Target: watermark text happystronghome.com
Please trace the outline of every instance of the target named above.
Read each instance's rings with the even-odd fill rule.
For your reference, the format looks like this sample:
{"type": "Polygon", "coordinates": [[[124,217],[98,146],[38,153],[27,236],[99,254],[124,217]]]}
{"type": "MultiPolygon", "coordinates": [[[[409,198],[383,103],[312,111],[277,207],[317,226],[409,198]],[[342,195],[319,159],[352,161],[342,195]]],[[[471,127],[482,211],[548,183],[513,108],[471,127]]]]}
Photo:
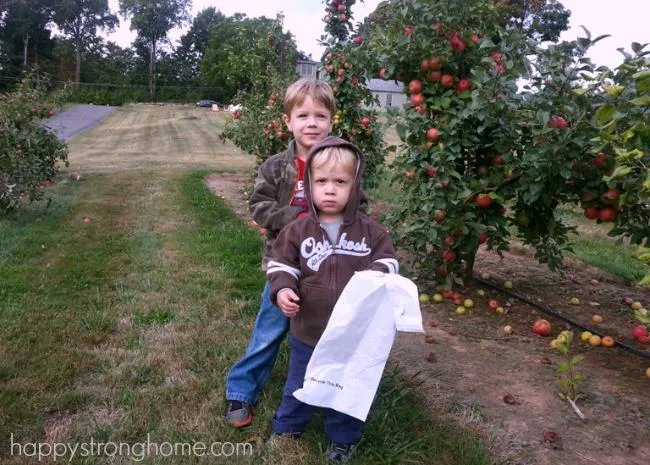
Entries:
{"type": "Polygon", "coordinates": [[[146,441],[133,443],[113,442],[100,442],[91,437],[88,441],[75,443],[21,442],[17,441],[12,433],[10,439],[10,455],[24,457],[39,461],[47,460],[52,461],[70,462],[77,457],[128,457],[133,461],[139,462],[149,457],[220,457],[253,456],[253,445],[249,443],[216,442],[206,443],[198,441],[193,443],[159,442],[152,442],[148,433],[146,441]]]}

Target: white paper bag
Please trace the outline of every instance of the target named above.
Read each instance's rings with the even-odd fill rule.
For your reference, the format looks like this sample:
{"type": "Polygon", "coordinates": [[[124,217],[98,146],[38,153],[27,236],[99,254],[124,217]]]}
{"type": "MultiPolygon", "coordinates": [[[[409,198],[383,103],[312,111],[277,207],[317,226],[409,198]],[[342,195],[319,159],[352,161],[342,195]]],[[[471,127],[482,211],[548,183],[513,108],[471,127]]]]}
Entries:
{"type": "Polygon", "coordinates": [[[408,279],[396,274],[386,274],[375,271],[356,272],[343,291],[336,304],[325,331],[320,339],[308,364],[303,387],[292,394],[299,400],[308,404],[335,410],[365,421],[379,384],[397,330],[411,332],[423,332],[417,287],[408,279]]]}

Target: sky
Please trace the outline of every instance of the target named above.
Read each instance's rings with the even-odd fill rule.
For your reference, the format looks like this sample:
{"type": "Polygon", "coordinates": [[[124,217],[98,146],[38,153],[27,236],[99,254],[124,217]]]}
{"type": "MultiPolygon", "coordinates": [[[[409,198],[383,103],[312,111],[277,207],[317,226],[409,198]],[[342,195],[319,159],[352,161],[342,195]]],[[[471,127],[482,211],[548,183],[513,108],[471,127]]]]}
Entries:
{"type": "MultiPolygon", "coordinates": [[[[647,27],[647,18],[650,18],[650,0],[561,0],[562,4],[572,12],[569,30],[562,33],[561,40],[571,40],[585,35],[580,25],[585,26],[591,33],[593,38],[603,34],[609,34],[613,36],[602,40],[589,55],[596,64],[614,67],[621,63],[623,57],[616,49],[620,47],[630,50],[630,42],[650,43],[650,27],[647,27]]],[[[248,17],[268,16],[273,19],[279,11],[285,15],[284,25],[295,37],[299,49],[309,54],[316,60],[320,59],[323,49],[318,43],[318,39],[324,32],[323,18],[325,5],[321,0],[241,0],[237,1],[211,0],[193,0],[192,13],[193,18],[200,11],[211,6],[222,12],[225,16],[230,16],[237,12],[246,13],[248,17]]],[[[352,8],[354,21],[360,21],[377,7],[381,0],[358,0],[352,8]]],[[[123,47],[129,46],[136,35],[129,31],[129,25],[120,18],[122,23],[117,32],[108,36],[108,40],[114,41],[123,47]]],[[[183,31],[176,30],[169,33],[173,44],[182,35],[183,31]]],[[[118,0],[109,0],[109,6],[114,11],[118,10],[118,0]]]]}

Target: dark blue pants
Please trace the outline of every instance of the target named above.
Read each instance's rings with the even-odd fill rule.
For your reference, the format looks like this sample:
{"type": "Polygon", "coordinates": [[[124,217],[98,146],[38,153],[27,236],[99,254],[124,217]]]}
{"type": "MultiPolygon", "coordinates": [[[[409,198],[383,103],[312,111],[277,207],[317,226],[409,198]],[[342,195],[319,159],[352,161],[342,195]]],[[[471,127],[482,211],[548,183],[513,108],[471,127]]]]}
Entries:
{"type": "MultiPolygon", "coordinates": [[[[289,368],[282,401],[272,420],[273,432],[277,434],[303,433],[316,407],[301,402],[293,396],[293,392],[303,386],[307,365],[315,348],[302,342],[290,334],[289,338],[290,350],[289,368]]],[[[325,430],[328,438],[331,442],[341,444],[356,444],[361,440],[363,433],[363,422],[355,418],[331,409],[323,409],[325,417],[325,430]]]]}

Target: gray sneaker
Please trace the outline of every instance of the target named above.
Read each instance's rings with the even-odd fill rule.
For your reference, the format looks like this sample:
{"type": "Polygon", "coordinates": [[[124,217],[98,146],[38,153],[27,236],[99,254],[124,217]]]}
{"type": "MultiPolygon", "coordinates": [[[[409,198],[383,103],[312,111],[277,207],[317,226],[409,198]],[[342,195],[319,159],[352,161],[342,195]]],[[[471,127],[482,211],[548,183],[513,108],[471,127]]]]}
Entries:
{"type": "Polygon", "coordinates": [[[345,444],[331,443],[328,453],[328,461],[331,463],[346,463],[350,461],[353,452],[357,444],[345,444]]]}
{"type": "Polygon", "coordinates": [[[253,419],[253,411],[254,409],[252,405],[248,403],[240,401],[227,401],[226,420],[233,426],[238,428],[246,426],[252,423],[253,419]]]}

